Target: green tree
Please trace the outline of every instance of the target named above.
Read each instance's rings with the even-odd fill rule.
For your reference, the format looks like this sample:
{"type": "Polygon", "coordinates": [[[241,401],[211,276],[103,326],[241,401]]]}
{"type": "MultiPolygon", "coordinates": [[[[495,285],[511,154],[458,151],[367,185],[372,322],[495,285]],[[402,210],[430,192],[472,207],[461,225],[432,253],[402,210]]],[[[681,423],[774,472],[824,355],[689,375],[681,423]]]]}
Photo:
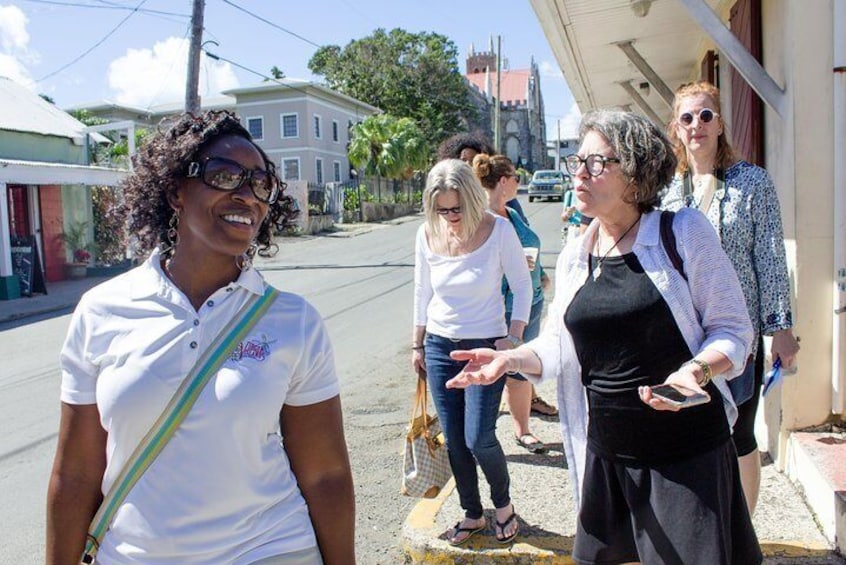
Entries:
{"type": "Polygon", "coordinates": [[[343,48],[336,45],[323,46],[317,50],[307,65],[314,74],[322,76],[330,87],[381,109],[395,116],[413,119],[418,125],[429,147],[434,147],[445,138],[463,129],[464,120],[475,117],[475,110],[470,102],[467,87],[457,63],[458,52],[454,42],[442,35],[428,32],[410,33],[401,29],[394,29],[388,32],[380,28],[367,37],[352,41],[343,48]]]}
{"type": "Polygon", "coordinates": [[[364,168],[367,174],[392,179],[406,179],[411,177],[415,171],[424,168],[428,164],[429,148],[420,130],[411,118],[398,118],[388,114],[378,114],[370,116],[352,128],[348,154],[350,162],[356,167],[364,168]]]}
{"type": "MultiPolygon", "coordinates": [[[[271,67],[270,74],[273,79],[280,80],[285,78],[285,73],[276,66],[275,65],[271,67]]],[[[272,78],[266,78],[264,82],[269,82],[272,78]]]]}

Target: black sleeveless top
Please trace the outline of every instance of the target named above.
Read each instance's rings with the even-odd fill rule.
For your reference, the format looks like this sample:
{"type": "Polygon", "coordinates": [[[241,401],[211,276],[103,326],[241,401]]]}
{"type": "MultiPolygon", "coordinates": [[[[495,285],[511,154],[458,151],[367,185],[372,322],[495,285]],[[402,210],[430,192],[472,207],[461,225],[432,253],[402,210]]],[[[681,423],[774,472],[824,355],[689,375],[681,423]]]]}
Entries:
{"type": "MultiPolygon", "coordinates": [[[[602,261],[600,276],[595,280],[589,275],[586,283],[575,295],[564,316],[564,322],[572,336],[582,372],[582,381],[587,390],[589,411],[588,442],[594,452],[604,458],[648,464],[676,461],[711,450],[728,440],[730,433],[719,390],[710,382],[705,388],[712,398],[709,403],[672,412],[655,410],[642,402],[637,393],[638,386],[659,384],[692,356],[667,304],[644,270],[634,253],[609,258],[602,261]]],[[[598,260],[590,256],[590,273],[598,260]]]]}

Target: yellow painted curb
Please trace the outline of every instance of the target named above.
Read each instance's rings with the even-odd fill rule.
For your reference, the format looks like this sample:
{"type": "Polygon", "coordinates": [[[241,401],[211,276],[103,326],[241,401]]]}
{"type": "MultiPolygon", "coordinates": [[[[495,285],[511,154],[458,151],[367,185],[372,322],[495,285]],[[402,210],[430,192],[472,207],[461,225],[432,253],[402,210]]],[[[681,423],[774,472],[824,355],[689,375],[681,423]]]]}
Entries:
{"type": "Polygon", "coordinates": [[[430,530],[434,527],[437,515],[446,500],[451,494],[455,488],[454,478],[450,478],[438,496],[432,499],[421,499],[414,507],[406,519],[406,525],[415,530],[430,530]]]}
{"type": "MultiPolygon", "coordinates": [[[[438,496],[432,499],[422,499],[417,502],[406,519],[405,526],[424,538],[428,535],[432,543],[427,543],[421,548],[404,540],[404,551],[408,563],[432,565],[449,565],[455,563],[457,556],[464,563],[501,563],[529,563],[541,565],[574,565],[571,556],[573,540],[571,536],[520,537],[516,543],[506,546],[499,545],[493,537],[481,535],[476,536],[463,546],[453,547],[444,542],[434,530],[438,513],[455,488],[454,479],[450,479],[438,496]]],[[[765,558],[780,557],[789,559],[814,558],[825,558],[836,554],[831,548],[821,544],[810,544],[800,541],[772,541],[760,540],[761,549],[765,558]]]]}
{"type": "Polygon", "coordinates": [[[834,555],[835,553],[832,548],[822,544],[810,544],[800,541],[781,541],[777,542],[761,540],[760,545],[764,557],[805,558],[822,558],[834,555]]]}

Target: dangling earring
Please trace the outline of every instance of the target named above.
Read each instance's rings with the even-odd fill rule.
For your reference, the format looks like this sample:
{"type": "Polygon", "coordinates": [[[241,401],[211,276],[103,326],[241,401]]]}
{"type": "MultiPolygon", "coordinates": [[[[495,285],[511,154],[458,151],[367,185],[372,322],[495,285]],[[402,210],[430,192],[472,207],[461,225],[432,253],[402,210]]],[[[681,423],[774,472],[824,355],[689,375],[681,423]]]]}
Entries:
{"type": "Polygon", "coordinates": [[[258,248],[257,242],[253,241],[250,245],[246,252],[240,255],[235,257],[235,264],[242,273],[252,268],[253,259],[257,252],[258,248]]]}
{"type": "Polygon", "coordinates": [[[168,257],[173,257],[179,241],[178,229],[180,209],[175,209],[170,219],[168,225],[168,229],[165,234],[166,244],[165,248],[162,250],[162,254],[168,257]]]}

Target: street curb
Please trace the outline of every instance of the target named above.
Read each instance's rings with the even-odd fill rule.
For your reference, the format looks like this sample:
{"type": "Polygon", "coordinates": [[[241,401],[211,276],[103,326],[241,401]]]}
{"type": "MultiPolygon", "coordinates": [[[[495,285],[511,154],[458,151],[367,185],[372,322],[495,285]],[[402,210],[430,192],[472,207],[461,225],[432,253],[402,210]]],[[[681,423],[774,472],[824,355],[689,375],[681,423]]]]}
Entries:
{"type": "Polygon", "coordinates": [[[459,547],[449,545],[442,537],[443,532],[437,531],[436,518],[446,500],[451,496],[455,488],[454,478],[450,480],[435,499],[421,499],[410,512],[403,526],[403,547],[407,563],[434,564],[453,564],[483,562],[490,562],[526,565],[534,564],[551,565],[571,565],[575,562],[570,557],[573,539],[566,536],[519,536],[518,541],[512,544],[502,545],[497,542],[489,528],[481,535],[475,536],[465,544],[459,547]]]}
{"type": "MultiPolygon", "coordinates": [[[[450,479],[435,499],[422,499],[415,504],[403,525],[403,547],[406,563],[434,565],[486,563],[561,565],[571,565],[575,563],[572,558],[573,537],[557,535],[547,536],[520,536],[515,544],[503,546],[497,543],[489,528],[482,535],[477,535],[460,547],[451,546],[442,537],[444,533],[437,529],[437,516],[446,501],[455,491],[454,479],[450,479]]],[[[791,541],[774,541],[760,540],[760,546],[765,559],[783,559],[785,563],[804,563],[810,560],[825,560],[839,557],[836,551],[823,544],[811,544],[799,540],[791,541]]]]}
{"type": "Polygon", "coordinates": [[[75,307],[75,306],[78,301],[56,305],[47,306],[39,309],[31,310],[24,312],[14,313],[0,317],[0,323],[4,323],[17,321],[28,318],[51,313],[75,307]]]}

